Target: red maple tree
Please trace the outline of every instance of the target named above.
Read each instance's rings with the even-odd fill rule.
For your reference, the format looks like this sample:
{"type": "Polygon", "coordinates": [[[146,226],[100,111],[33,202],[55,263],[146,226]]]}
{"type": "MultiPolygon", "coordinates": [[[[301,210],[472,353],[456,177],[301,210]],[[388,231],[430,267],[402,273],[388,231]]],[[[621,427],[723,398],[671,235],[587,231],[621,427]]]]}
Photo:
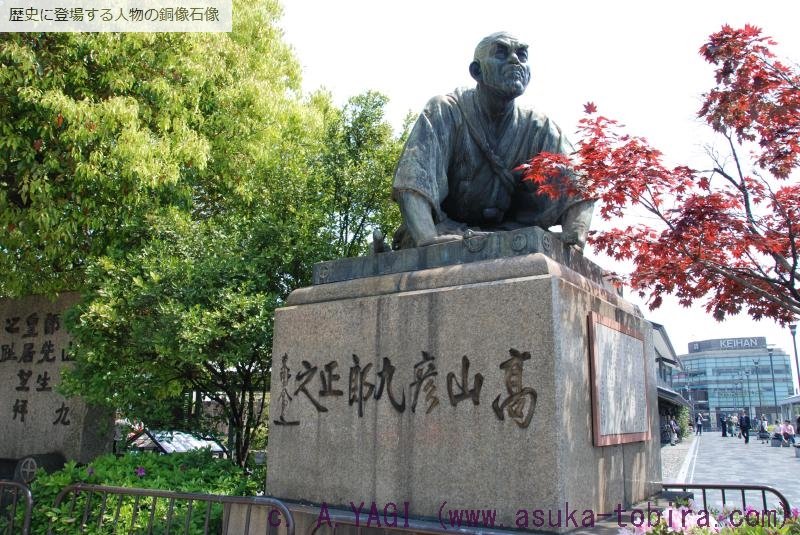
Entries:
{"type": "Polygon", "coordinates": [[[536,182],[542,190],[553,195],[562,193],[565,166],[579,178],[574,188],[585,197],[596,199],[602,218],[632,221],[629,214],[642,207],[658,224],[630,223],[612,230],[592,232],[588,241],[597,249],[618,260],[630,260],[635,268],[625,280],[656,309],[665,294],[674,294],[685,307],[704,298],[706,309],[718,319],[746,310],[754,319],[771,318],[785,324],[800,316],[800,242],[800,186],[792,175],[800,164],[800,75],[797,68],[780,62],[768,47],[777,44],[752,25],[737,30],[726,25],[702,46],[699,53],[715,67],[716,81],[698,114],[724,139],[725,152],[709,151],[712,169],[698,170],[683,166],[669,168],[662,162],[662,153],[649,145],[645,139],[624,134],[617,121],[595,115],[596,107],[591,101],[583,107],[587,115],[579,122],[579,148],[573,158],[543,153],[524,165],[525,178],[536,182]]]}

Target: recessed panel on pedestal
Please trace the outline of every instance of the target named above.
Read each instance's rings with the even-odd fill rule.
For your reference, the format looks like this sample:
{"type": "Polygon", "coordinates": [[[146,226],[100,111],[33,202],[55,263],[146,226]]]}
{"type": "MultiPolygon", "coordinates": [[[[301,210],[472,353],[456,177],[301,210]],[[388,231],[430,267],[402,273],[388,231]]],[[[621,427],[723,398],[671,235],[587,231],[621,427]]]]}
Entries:
{"type": "Polygon", "coordinates": [[[593,312],[589,316],[590,348],[592,379],[593,442],[597,447],[650,440],[650,433],[647,394],[647,388],[644,340],[643,334],[610,319],[593,312]]]}

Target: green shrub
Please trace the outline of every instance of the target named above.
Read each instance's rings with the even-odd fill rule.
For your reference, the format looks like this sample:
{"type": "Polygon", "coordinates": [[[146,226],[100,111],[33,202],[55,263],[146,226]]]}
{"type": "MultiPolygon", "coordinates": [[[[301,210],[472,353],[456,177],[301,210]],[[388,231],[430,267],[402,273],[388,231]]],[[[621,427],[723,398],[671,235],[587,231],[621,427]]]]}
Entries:
{"type": "MultiPolygon", "coordinates": [[[[79,483],[134,488],[156,489],[181,492],[238,496],[254,496],[264,489],[264,471],[248,473],[227,460],[213,458],[208,449],[181,454],[161,455],[149,453],[131,453],[119,458],[111,454],[102,456],[85,466],[79,466],[70,461],[61,471],[50,474],[39,473],[30,487],[35,500],[31,534],[45,534],[52,519],[55,533],[78,533],[77,523],[81,520],[86,504],[86,495],[80,495],[73,506],[68,498],[58,509],[52,507],[57,494],[68,485],[79,483]]],[[[118,533],[135,532],[147,525],[151,512],[151,498],[141,498],[137,518],[133,518],[135,498],[126,498],[119,502],[116,496],[110,495],[104,508],[104,526],[102,530],[95,527],[99,522],[102,505],[97,496],[89,505],[89,519],[85,533],[111,533],[113,521],[119,503],[118,533]]],[[[172,530],[181,533],[185,522],[186,503],[176,501],[172,514],[172,530]]],[[[192,532],[202,532],[206,511],[206,504],[196,504],[192,517],[192,532]]],[[[161,499],[152,513],[156,522],[165,520],[168,514],[168,501],[161,499]]],[[[211,508],[210,523],[212,528],[218,527],[222,517],[222,506],[216,505],[211,508]]],[[[21,510],[17,516],[21,522],[21,510]]],[[[158,528],[153,533],[161,533],[158,528]]],[[[211,532],[221,531],[213,528],[211,532]]]]}
{"type": "Polygon", "coordinates": [[[682,406],[678,411],[676,421],[679,427],[680,431],[680,437],[686,437],[689,435],[690,431],[689,425],[690,421],[690,416],[689,409],[682,406]]]}

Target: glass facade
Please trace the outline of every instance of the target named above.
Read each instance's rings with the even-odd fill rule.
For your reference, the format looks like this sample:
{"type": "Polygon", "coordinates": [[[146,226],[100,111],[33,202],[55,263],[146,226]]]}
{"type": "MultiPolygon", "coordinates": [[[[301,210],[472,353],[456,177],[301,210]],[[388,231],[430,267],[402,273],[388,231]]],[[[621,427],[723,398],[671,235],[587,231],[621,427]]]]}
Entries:
{"type": "Polygon", "coordinates": [[[720,415],[726,415],[743,410],[748,411],[752,419],[765,414],[772,424],[779,415],[779,410],[776,406],[777,402],[793,394],[793,378],[789,355],[780,349],[774,348],[770,363],[770,349],[764,337],[750,337],[707,340],[689,343],[689,354],[680,356],[684,369],[673,376],[673,388],[692,402],[695,413],[701,412],[708,417],[712,426],[717,426],[720,415]]]}
{"type": "Polygon", "coordinates": [[[675,390],[675,379],[680,372],[676,365],[671,365],[660,358],[657,358],[658,366],[657,375],[658,385],[675,390]]]}

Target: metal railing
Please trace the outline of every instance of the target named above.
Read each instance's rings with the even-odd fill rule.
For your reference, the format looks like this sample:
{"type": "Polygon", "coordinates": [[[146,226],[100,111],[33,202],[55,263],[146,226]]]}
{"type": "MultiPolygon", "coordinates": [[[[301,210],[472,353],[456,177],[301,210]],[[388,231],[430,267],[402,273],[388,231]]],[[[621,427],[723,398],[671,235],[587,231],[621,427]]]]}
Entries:
{"type": "MultiPolygon", "coordinates": [[[[282,501],[268,497],[240,497],[193,493],[186,493],[148,489],[115,487],[83,484],[76,484],[64,488],[55,499],[54,508],[60,508],[70,494],[67,518],[60,521],[72,524],[72,533],[83,533],[90,524],[101,528],[105,526],[112,533],[141,533],[152,534],[157,527],[157,533],[171,534],[222,533],[249,533],[254,508],[269,508],[267,527],[281,525],[285,526],[286,535],[294,535],[294,516],[282,501]],[[243,506],[245,510],[243,525],[238,524],[238,519],[231,524],[233,505],[243,506]],[[121,519],[121,512],[124,508],[126,520],[121,519]],[[277,510],[283,518],[272,516],[277,510]]],[[[52,519],[47,534],[55,533],[52,519]]]]}
{"type": "MultiPolygon", "coordinates": [[[[54,500],[54,509],[62,508],[63,516],[56,518],[55,522],[64,522],[70,533],[84,533],[89,526],[107,529],[109,533],[173,533],[192,534],[197,533],[248,534],[253,529],[266,526],[265,534],[274,533],[274,528],[282,524],[286,535],[295,535],[295,519],[293,513],[319,518],[319,508],[310,505],[289,503],[270,497],[241,497],[80,484],[65,487],[54,500]],[[264,515],[251,522],[254,508],[265,508],[264,515]],[[234,505],[239,507],[234,513],[234,505]],[[232,521],[236,513],[240,514],[232,521]]],[[[764,511],[769,510],[768,495],[778,500],[785,519],[791,516],[790,503],[781,492],[771,486],[734,484],[669,482],[661,484],[665,491],[700,491],[703,509],[708,510],[718,495],[723,509],[730,504],[741,505],[742,509],[755,504],[760,500],[748,501],[748,494],[758,493],[764,511]]],[[[0,523],[0,534],[29,535],[33,502],[30,490],[24,485],[16,482],[0,480],[0,523]],[[24,518],[21,525],[17,521],[19,506],[24,501],[24,518]]],[[[390,531],[435,534],[473,534],[496,535],[507,532],[489,527],[458,527],[438,525],[435,521],[407,518],[402,525],[384,527],[390,531]]],[[[331,526],[335,535],[337,526],[364,527],[364,518],[350,511],[329,509],[326,513],[326,525],[331,526]]],[[[309,526],[309,535],[315,535],[323,524],[318,521],[309,526]]],[[[47,534],[54,533],[53,520],[47,534]]]]}
{"type": "Polygon", "coordinates": [[[681,490],[685,492],[692,490],[697,490],[701,491],[703,506],[704,511],[709,509],[709,492],[718,493],[721,497],[721,504],[723,508],[730,503],[740,503],[743,509],[752,504],[747,502],[747,491],[756,492],[761,494],[761,503],[764,511],[768,511],[767,494],[772,494],[780,503],[785,518],[789,518],[791,514],[790,506],[786,497],[778,490],[772,487],[763,485],[731,484],[707,483],[687,483],[671,482],[662,484],[663,490],[681,490]]]}
{"type": "MultiPolygon", "coordinates": [[[[755,505],[756,500],[748,501],[748,493],[758,493],[763,508],[761,512],[777,512],[768,505],[768,494],[780,503],[784,519],[791,518],[791,509],[788,499],[778,490],[770,486],[711,483],[685,483],[671,482],[662,484],[663,490],[700,491],[703,509],[709,511],[714,504],[710,502],[715,493],[721,498],[722,508],[731,504],[741,505],[743,516],[748,505],[755,505]]],[[[317,535],[327,526],[331,535],[336,535],[338,527],[354,527],[359,535],[364,528],[369,532],[369,522],[363,514],[359,515],[352,511],[342,509],[326,508],[323,516],[319,506],[288,502],[287,505],[298,518],[302,527],[304,517],[310,517],[315,520],[303,531],[310,535],[317,535]]],[[[442,521],[408,518],[396,520],[395,525],[387,524],[378,527],[383,529],[385,533],[406,533],[436,535],[509,535],[513,532],[505,528],[473,525],[456,526],[444,525],[442,521]]],[[[617,532],[612,521],[606,528],[617,532]]]]}
{"type": "Polygon", "coordinates": [[[21,535],[29,535],[30,528],[33,500],[30,490],[26,485],[15,481],[4,480],[0,480],[0,533],[8,535],[13,535],[17,533],[21,535]],[[24,510],[22,524],[15,524],[19,505],[21,500],[24,502],[24,510]],[[14,531],[16,526],[19,531],[14,531]]]}

